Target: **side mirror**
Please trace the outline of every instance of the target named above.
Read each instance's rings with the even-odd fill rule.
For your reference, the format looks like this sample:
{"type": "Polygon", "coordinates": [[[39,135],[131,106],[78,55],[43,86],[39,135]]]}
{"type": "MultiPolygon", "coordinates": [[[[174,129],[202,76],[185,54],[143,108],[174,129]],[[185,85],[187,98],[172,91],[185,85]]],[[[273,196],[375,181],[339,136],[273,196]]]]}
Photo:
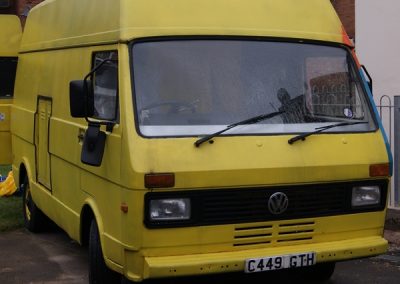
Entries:
{"type": "Polygon", "coordinates": [[[72,117],[79,118],[84,118],[89,117],[93,115],[93,103],[89,103],[90,94],[89,90],[91,85],[91,81],[80,80],[70,81],[70,112],[72,117]]]}
{"type": "Polygon", "coordinates": [[[101,125],[106,125],[106,131],[111,132],[118,118],[118,65],[117,54],[114,50],[110,52],[102,52],[95,54],[94,61],[95,67],[85,76],[84,80],[76,80],[70,82],[70,112],[72,117],[81,118],[85,118],[88,123],[88,129],[86,130],[81,153],[81,162],[88,165],[97,166],[101,165],[105,147],[106,133],[100,130],[101,125]]]}
{"type": "Polygon", "coordinates": [[[83,80],[70,81],[70,112],[72,117],[83,118],[92,118],[101,121],[108,121],[102,124],[108,124],[113,121],[117,120],[118,112],[118,67],[114,60],[106,59],[100,62],[83,80]]]}
{"type": "Polygon", "coordinates": [[[369,73],[367,69],[364,65],[361,65],[362,68],[365,74],[367,75],[368,79],[367,83],[370,89],[372,95],[373,91],[373,82],[372,78],[369,73]]]}
{"type": "Polygon", "coordinates": [[[88,165],[95,166],[99,166],[101,165],[104,152],[106,138],[106,134],[100,130],[100,124],[95,124],[89,123],[88,129],[86,131],[81,154],[81,162],[88,165]]]}

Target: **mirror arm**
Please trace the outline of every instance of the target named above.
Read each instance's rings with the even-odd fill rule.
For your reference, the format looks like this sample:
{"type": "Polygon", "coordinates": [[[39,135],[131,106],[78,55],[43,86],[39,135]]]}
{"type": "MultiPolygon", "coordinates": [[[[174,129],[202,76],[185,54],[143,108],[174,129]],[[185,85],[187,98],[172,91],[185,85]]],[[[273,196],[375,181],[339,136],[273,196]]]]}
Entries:
{"type": "Polygon", "coordinates": [[[93,121],[87,118],[86,119],[87,123],[88,121],[88,126],[100,127],[101,125],[105,125],[106,127],[106,132],[111,133],[113,132],[113,129],[116,124],[115,122],[107,121],[93,121]]]}
{"type": "Polygon", "coordinates": [[[100,131],[100,124],[89,122],[88,129],[86,132],[87,140],[86,138],[87,146],[87,147],[89,151],[93,151],[95,147],[97,139],[98,139],[100,131]]]}
{"type": "Polygon", "coordinates": [[[93,76],[94,73],[99,69],[106,63],[109,62],[113,62],[113,60],[109,59],[105,59],[102,61],[96,66],[86,75],[84,79],[85,81],[93,76]]]}
{"type": "Polygon", "coordinates": [[[106,125],[106,131],[110,133],[112,133],[113,129],[115,125],[115,123],[109,122],[107,122],[106,125]]]}
{"type": "Polygon", "coordinates": [[[84,79],[84,87],[86,95],[85,94],[84,99],[85,115],[86,115],[85,118],[86,122],[90,125],[91,122],[90,121],[87,115],[88,115],[88,102],[90,94],[89,89],[90,87],[88,81],[88,77],[87,75],[84,79]]]}

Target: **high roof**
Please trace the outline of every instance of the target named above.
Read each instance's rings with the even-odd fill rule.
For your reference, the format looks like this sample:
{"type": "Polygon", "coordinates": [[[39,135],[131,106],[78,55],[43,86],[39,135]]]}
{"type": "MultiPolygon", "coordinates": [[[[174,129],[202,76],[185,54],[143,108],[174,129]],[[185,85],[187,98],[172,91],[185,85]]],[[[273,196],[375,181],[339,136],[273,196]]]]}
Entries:
{"type": "Polygon", "coordinates": [[[22,36],[21,25],[20,21],[18,17],[13,15],[0,15],[0,30],[0,57],[12,57],[17,56],[20,44],[21,36],[22,36]]]}
{"type": "Polygon", "coordinates": [[[142,0],[47,0],[34,8],[28,17],[22,44],[22,51],[56,48],[67,46],[74,46],[126,41],[136,38],[154,36],[201,35],[263,36],[290,38],[300,38],[343,43],[348,44],[341,23],[329,0],[310,0],[304,1],[292,0],[142,0]]]}

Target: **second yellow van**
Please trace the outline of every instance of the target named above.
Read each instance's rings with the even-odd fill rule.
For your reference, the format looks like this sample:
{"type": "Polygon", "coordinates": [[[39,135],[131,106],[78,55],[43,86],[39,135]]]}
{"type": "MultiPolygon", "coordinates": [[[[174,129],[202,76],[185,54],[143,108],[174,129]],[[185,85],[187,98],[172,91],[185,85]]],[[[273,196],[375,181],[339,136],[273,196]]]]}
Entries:
{"type": "Polygon", "coordinates": [[[13,100],[13,94],[18,58],[18,52],[22,34],[20,21],[18,17],[13,15],[0,15],[0,165],[11,165],[12,161],[10,125],[11,112],[10,108],[13,100]]]}

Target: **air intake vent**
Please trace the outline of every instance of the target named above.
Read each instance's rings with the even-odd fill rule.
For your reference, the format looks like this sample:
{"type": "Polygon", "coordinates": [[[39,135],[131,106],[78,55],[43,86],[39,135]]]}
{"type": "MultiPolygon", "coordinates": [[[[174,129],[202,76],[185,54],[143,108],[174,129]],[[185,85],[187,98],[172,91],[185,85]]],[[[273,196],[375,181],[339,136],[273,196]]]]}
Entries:
{"type": "Polygon", "coordinates": [[[11,7],[11,0],[0,0],[0,8],[7,8],[11,7]]]}
{"type": "Polygon", "coordinates": [[[234,246],[259,245],[262,244],[267,244],[271,243],[272,239],[273,225],[266,225],[264,226],[255,226],[239,227],[235,229],[234,242],[234,246]]]}
{"type": "Polygon", "coordinates": [[[295,244],[306,243],[312,241],[314,233],[315,221],[311,221],[309,222],[288,223],[268,224],[263,224],[255,226],[239,226],[235,228],[233,246],[245,246],[268,245],[275,246],[284,245],[287,243],[297,243],[295,244]]]}
{"type": "Polygon", "coordinates": [[[279,227],[277,239],[276,241],[279,243],[290,242],[295,242],[312,240],[312,239],[314,232],[314,227],[315,223],[313,222],[306,222],[302,223],[280,224],[279,227]]]}

